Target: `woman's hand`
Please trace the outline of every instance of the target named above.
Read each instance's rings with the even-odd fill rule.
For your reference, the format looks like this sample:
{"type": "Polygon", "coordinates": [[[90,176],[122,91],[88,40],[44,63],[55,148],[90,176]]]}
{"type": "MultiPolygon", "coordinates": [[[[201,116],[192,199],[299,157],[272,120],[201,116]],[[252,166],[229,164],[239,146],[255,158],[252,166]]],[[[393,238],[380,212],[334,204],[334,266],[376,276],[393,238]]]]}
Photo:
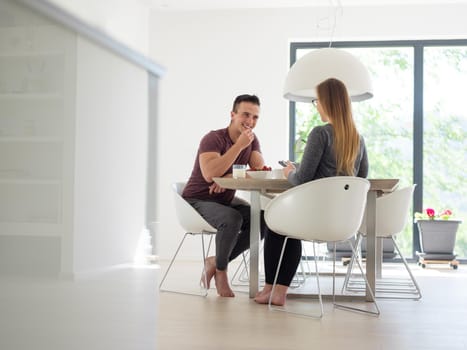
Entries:
{"type": "Polygon", "coordinates": [[[284,175],[287,179],[290,172],[295,170],[296,168],[292,162],[288,160],[286,163],[288,165],[283,169],[284,175]]]}

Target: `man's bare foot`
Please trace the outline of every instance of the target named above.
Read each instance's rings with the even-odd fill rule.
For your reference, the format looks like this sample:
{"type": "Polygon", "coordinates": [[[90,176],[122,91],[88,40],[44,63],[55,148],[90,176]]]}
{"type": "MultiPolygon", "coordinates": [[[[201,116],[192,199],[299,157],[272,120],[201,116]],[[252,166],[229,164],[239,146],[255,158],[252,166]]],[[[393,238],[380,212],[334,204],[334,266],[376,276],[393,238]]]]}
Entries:
{"type": "MultiPolygon", "coordinates": [[[[283,285],[276,285],[273,296],[272,294],[271,304],[279,306],[285,305],[288,287],[283,285]]],[[[256,303],[263,304],[268,304],[271,295],[272,289],[272,285],[265,285],[264,290],[257,294],[257,295],[254,299],[256,303]]]]}
{"type": "Polygon", "coordinates": [[[226,269],[225,271],[217,270],[217,268],[214,276],[215,282],[215,283],[218,295],[222,297],[233,297],[235,296],[229,285],[227,273],[226,269]]]}
{"type": "Polygon", "coordinates": [[[205,268],[201,276],[200,283],[203,288],[208,289],[210,288],[210,283],[216,272],[216,265],[215,258],[216,257],[212,256],[205,259],[205,268]]]}

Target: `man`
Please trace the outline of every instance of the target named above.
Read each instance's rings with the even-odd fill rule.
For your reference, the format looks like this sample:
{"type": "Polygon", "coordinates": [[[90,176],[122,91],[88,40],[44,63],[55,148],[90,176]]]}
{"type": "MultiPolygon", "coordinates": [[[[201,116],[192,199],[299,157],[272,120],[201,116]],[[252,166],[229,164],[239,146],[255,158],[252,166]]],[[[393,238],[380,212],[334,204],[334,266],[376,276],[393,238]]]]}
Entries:
{"type": "MultiPolygon", "coordinates": [[[[253,131],[259,118],[260,108],[260,102],[258,97],[254,95],[240,95],[235,99],[231,113],[231,121],[227,128],[211,131],[202,138],[199,147],[193,170],[183,193],[183,197],[205,218],[207,222],[217,229],[216,240],[216,255],[208,257],[205,262],[205,270],[208,289],[213,276],[218,294],[223,297],[233,297],[234,294],[230,287],[227,272],[228,263],[249,248],[250,220],[250,208],[246,202],[234,198],[236,190],[230,190],[219,187],[212,179],[216,177],[231,176],[233,164],[247,164],[252,168],[262,168],[264,164],[259,142],[253,131]]],[[[204,275],[200,280],[204,284],[204,275]]]]}

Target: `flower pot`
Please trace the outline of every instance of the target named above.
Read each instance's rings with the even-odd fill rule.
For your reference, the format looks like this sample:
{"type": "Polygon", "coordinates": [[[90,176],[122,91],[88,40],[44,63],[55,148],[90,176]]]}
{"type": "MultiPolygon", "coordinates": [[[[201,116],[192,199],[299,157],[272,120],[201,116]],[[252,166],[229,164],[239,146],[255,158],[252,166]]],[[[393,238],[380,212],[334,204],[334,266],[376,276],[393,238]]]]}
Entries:
{"type": "Polygon", "coordinates": [[[419,228],[421,250],[424,255],[443,255],[455,257],[454,253],[454,249],[457,231],[459,224],[463,221],[457,220],[417,220],[418,230],[419,228]]]}

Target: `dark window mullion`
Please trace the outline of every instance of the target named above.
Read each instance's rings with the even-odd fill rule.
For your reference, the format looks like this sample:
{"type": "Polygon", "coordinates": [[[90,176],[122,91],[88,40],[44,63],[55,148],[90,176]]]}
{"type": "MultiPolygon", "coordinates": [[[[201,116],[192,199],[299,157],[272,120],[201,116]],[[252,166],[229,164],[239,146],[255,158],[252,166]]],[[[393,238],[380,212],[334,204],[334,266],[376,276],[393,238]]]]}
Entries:
{"type": "MultiPolygon", "coordinates": [[[[422,44],[418,44],[414,46],[414,98],[413,143],[413,182],[417,185],[415,189],[413,207],[414,212],[423,212],[423,60],[424,62],[423,52],[424,48],[422,44]]],[[[420,251],[418,228],[414,222],[413,227],[413,256],[415,256],[415,251],[420,251]]]]}
{"type": "MultiPolygon", "coordinates": [[[[295,102],[290,102],[289,105],[289,159],[293,161],[295,161],[295,136],[296,126],[295,117],[296,119],[295,110],[295,102]]],[[[297,49],[299,49],[292,44],[290,50],[290,54],[289,58],[290,60],[290,66],[292,66],[295,62],[297,58],[296,59],[297,49]]]]}

